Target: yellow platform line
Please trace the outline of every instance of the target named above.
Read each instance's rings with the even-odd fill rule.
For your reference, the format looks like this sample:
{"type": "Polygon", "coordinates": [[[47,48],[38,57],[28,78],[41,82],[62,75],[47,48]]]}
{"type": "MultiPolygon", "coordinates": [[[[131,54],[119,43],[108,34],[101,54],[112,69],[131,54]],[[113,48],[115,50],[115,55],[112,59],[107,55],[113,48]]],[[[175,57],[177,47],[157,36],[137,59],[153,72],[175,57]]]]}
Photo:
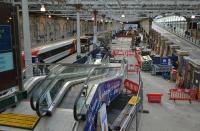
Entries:
{"type": "Polygon", "coordinates": [[[0,125],[5,126],[15,127],[20,128],[33,130],[34,126],[35,127],[39,120],[39,117],[37,116],[28,115],[20,114],[5,113],[1,113],[3,114],[0,114],[0,125]]]}

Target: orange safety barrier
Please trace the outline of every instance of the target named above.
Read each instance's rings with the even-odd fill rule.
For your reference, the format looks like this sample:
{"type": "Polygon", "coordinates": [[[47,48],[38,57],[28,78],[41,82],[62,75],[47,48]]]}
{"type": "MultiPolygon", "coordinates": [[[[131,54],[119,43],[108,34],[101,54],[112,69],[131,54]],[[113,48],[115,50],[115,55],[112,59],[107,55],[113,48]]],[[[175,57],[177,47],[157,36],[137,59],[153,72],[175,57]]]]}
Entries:
{"type": "Polygon", "coordinates": [[[115,56],[135,56],[137,60],[137,64],[128,64],[128,72],[140,72],[141,62],[141,58],[139,54],[137,49],[133,50],[135,51],[123,50],[112,50],[112,55],[115,56]]]}
{"type": "Polygon", "coordinates": [[[132,51],[126,50],[112,50],[112,55],[115,56],[134,56],[136,54],[132,51]]]}
{"type": "Polygon", "coordinates": [[[137,66],[141,67],[141,58],[139,54],[137,49],[135,49],[135,56],[137,60],[138,63],[137,66]]]}
{"type": "Polygon", "coordinates": [[[125,79],[124,83],[124,87],[130,91],[134,94],[137,94],[139,89],[139,84],[136,83],[130,80],[126,79],[125,79]]]}
{"type": "Polygon", "coordinates": [[[175,100],[173,101],[180,100],[188,100],[190,102],[193,100],[195,100],[197,94],[197,90],[195,89],[186,89],[172,88],[174,89],[170,89],[169,92],[169,100],[175,100]]]}
{"type": "Polygon", "coordinates": [[[136,64],[137,65],[133,64],[128,64],[128,72],[140,72],[140,67],[136,64]]]}

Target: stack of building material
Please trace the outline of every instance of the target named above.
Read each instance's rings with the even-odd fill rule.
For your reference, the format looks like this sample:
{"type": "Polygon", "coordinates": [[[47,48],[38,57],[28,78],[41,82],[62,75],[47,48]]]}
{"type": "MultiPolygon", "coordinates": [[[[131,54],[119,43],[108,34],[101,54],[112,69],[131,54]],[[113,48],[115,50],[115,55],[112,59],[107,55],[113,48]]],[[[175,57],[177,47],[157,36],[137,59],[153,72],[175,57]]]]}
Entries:
{"type": "Polygon", "coordinates": [[[159,35],[156,43],[156,49],[155,50],[156,54],[159,54],[161,45],[161,43],[164,38],[163,36],[159,35]]]}
{"type": "Polygon", "coordinates": [[[160,57],[163,57],[164,52],[165,48],[165,43],[169,40],[165,38],[162,38],[161,40],[160,49],[159,53],[160,57]]]}
{"type": "Polygon", "coordinates": [[[151,51],[153,50],[146,48],[142,48],[141,51],[141,55],[144,56],[151,55],[151,51]]]}
{"type": "Polygon", "coordinates": [[[197,91],[197,99],[200,100],[200,72],[199,71],[195,71],[194,73],[193,86],[193,87],[197,89],[198,93],[197,91]]]}
{"type": "Polygon", "coordinates": [[[188,66],[187,75],[184,80],[185,82],[185,88],[191,88],[193,83],[194,77],[195,70],[196,71],[198,71],[199,73],[200,69],[200,60],[198,59],[190,59],[189,62],[188,66]]]}
{"type": "Polygon", "coordinates": [[[142,65],[141,66],[141,70],[146,71],[150,71],[151,69],[152,64],[152,60],[150,56],[148,55],[146,56],[142,56],[141,59],[142,65]]]}
{"type": "Polygon", "coordinates": [[[178,57],[178,73],[179,71],[180,75],[184,75],[180,73],[183,73],[185,71],[185,67],[187,67],[186,63],[189,63],[185,61],[189,58],[186,57],[186,59],[184,59],[184,56],[187,56],[189,55],[189,52],[182,50],[177,49],[176,52],[175,52],[178,57]]]}
{"type": "Polygon", "coordinates": [[[189,52],[184,50],[176,49],[176,54],[179,56],[189,56],[189,52]]]}
{"type": "Polygon", "coordinates": [[[168,47],[170,47],[169,56],[173,56],[171,55],[175,54],[176,50],[181,48],[180,47],[180,46],[176,44],[171,45],[168,47]]]}
{"type": "Polygon", "coordinates": [[[170,50],[170,45],[173,45],[173,42],[169,41],[166,41],[165,43],[165,47],[164,51],[163,56],[169,56],[170,50]]]}

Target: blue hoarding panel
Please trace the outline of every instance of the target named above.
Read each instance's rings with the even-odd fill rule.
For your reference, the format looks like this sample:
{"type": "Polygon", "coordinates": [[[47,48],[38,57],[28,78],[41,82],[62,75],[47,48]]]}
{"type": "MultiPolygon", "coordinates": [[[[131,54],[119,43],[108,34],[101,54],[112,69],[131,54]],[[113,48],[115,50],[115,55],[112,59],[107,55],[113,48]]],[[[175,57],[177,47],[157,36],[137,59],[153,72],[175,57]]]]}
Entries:
{"type": "Polygon", "coordinates": [[[90,104],[89,108],[87,112],[87,116],[86,125],[84,131],[93,131],[95,130],[95,126],[94,121],[95,121],[95,117],[103,103],[106,103],[108,106],[112,100],[119,95],[120,91],[120,87],[121,87],[122,80],[121,78],[117,78],[117,79],[112,80],[99,84],[90,104]]]}

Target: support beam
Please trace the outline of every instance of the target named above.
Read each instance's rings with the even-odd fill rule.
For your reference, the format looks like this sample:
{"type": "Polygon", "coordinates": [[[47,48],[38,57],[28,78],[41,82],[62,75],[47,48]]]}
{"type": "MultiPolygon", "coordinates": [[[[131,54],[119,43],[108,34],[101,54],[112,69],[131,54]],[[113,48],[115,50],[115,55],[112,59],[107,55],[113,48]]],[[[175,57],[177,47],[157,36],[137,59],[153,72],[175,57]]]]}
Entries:
{"type": "Polygon", "coordinates": [[[97,17],[98,11],[94,10],[96,11],[93,11],[94,18],[93,27],[93,51],[97,46],[97,17]]]}
{"type": "Polygon", "coordinates": [[[27,68],[26,73],[26,78],[29,78],[33,76],[33,71],[32,60],[31,47],[30,32],[29,14],[28,7],[28,1],[26,0],[22,0],[22,7],[23,23],[23,30],[24,42],[23,40],[24,46],[24,50],[25,62],[25,66],[29,66],[29,68],[27,68]]]}
{"type": "Polygon", "coordinates": [[[81,49],[80,36],[80,13],[81,5],[79,4],[76,5],[76,9],[77,17],[76,15],[77,25],[77,59],[81,58],[81,49]]]}

